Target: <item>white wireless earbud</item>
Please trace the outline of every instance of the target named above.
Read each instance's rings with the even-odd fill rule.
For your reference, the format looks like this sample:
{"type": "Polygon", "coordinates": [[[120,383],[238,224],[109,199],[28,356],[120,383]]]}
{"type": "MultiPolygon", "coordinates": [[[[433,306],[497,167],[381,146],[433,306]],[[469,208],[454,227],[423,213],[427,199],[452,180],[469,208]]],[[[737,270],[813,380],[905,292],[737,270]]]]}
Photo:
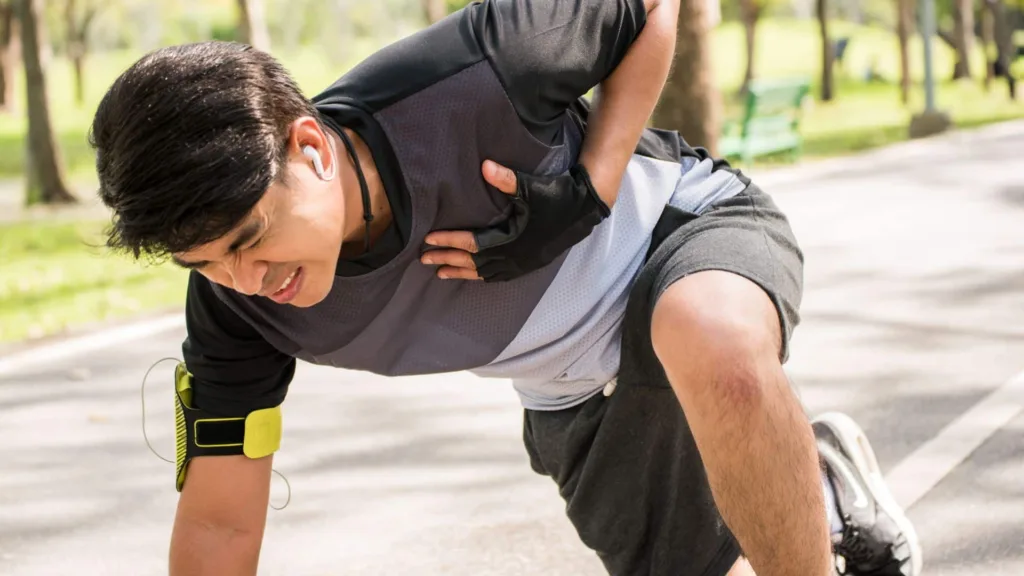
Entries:
{"type": "Polygon", "coordinates": [[[317,174],[321,179],[325,179],[325,171],[320,156],[315,148],[309,145],[305,145],[302,150],[303,154],[311,161],[317,174]]]}

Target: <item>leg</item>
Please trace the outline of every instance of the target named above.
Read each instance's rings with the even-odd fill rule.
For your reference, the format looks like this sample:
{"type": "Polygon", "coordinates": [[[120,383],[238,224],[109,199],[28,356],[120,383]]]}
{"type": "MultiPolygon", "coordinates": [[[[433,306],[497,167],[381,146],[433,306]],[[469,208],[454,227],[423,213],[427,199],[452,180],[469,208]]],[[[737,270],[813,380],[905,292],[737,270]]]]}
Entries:
{"type": "Polygon", "coordinates": [[[760,576],[789,575],[826,576],[831,568],[831,555],[817,454],[812,429],[782,369],[782,330],[777,309],[764,289],[745,278],[728,272],[712,270],[691,274],[673,283],[658,300],[652,319],[651,337],[655,351],[682,406],[703,460],[716,504],[760,576]]]}
{"type": "MultiPolygon", "coordinates": [[[[599,394],[576,408],[551,412],[526,411],[523,436],[535,471],[553,477],[566,504],[566,512],[584,543],[596,551],[612,576],[751,576],[748,564],[736,562],[741,553],[731,526],[722,518],[692,426],[652,346],[652,321],[656,304],[666,289],[681,279],[710,268],[745,271],[752,277],[769,278],[766,288],[778,305],[785,341],[796,324],[802,274],[801,257],[784,219],[767,196],[752,187],[745,193],[719,200],[699,217],[681,207],[668,207],[656,229],[649,259],[633,285],[623,321],[618,383],[609,396],[599,394]]],[[[715,177],[723,187],[737,184],[720,174],[715,177]]],[[[742,482],[749,483],[751,475],[745,475],[742,482]]],[[[797,571],[800,576],[816,576],[797,571]]]]}
{"type": "MultiPolygon", "coordinates": [[[[666,371],[655,372],[650,366],[664,367],[676,388],[699,447],[716,502],[760,572],[765,573],[743,531],[743,514],[756,514],[763,504],[756,500],[751,508],[736,505],[753,476],[764,494],[770,492],[757,458],[746,461],[746,473],[739,483],[722,482],[722,463],[711,469],[723,454],[704,446],[731,435],[749,450],[749,436],[719,432],[707,424],[723,417],[708,409],[692,410],[685,396],[707,399],[708,390],[724,390],[738,409],[764,414],[788,417],[800,431],[794,437],[799,443],[807,425],[788,389],[778,358],[786,359],[790,334],[799,321],[798,311],[802,288],[802,257],[784,217],[770,199],[752,186],[743,194],[717,203],[711,212],[677,229],[652,256],[651,273],[640,276],[636,292],[645,310],[656,308],[659,318],[648,312],[647,324],[625,322],[622,380],[661,380],[666,371]],[[677,349],[689,362],[676,355],[677,326],[690,329],[688,339],[694,341],[677,349]],[[686,378],[677,374],[703,370],[713,375],[732,375],[732,379],[686,378]],[[741,489],[738,501],[730,491],[737,485],[741,489]],[[656,339],[661,362],[657,359],[651,339],[656,339]],[[773,398],[784,407],[769,410],[773,398]],[[660,337],[650,325],[658,321],[660,337]],[[695,335],[693,327],[704,327],[695,335]]],[[[813,425],[824,474],[816,483],[825,494],[834,553],[842,557],[845,573],[854,576],[918,576],[923,558],[911,523],[889,494],[864,433],[848,418],[832,413],[817,418],[813,425]]],[[[764,499],[769,504],[800,502],[789,489],[780,500],[764,499]]],[[[757,533],[771,545],[788,539],[777,534],[757,533]]],[[[817,500],[808,488],[806,470],[802,477],[802,495],[817,500]]],[[[724,458],[727,473],[729,463],[742,470],[743,463],[724,458]]],[[[757,425],[756,418],[741,425],[757,425]]]]}

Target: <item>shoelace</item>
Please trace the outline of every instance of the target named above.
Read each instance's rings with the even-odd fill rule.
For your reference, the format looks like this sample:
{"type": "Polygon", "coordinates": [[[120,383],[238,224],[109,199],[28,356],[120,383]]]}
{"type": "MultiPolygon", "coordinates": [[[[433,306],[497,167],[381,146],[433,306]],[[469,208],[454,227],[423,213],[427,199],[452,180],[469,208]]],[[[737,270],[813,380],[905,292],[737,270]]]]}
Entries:
{"type": "MultiPolygon", "coordinates": [[[[884,564],[868,572],[856,570],[861,566],[866,565],[877,558],[878,551],[873,549],[857,528],[851,528],[846,530],[840,543],[836,545],[835,550],[838,555],[842,556],[845,561],[845,567],[839,572],[843,576],[904,576],[902,569],[903,563],[895,557],[890,546],[887,546],[885,552],[888,557],[884,564]],[[851,572],[851,566],[855,567],[851,572]]],[[[849,528],[851,519],[846,515],[845,523],[849,528]]]]}
{"type": "Polygon", "coordinates": [[[902,561],[892,558],[888,563],[877,569],[869,572],[857,571],[847,571],[850,569],[841,569],[837,571],[841,576],[907,576],[902,568],[906,561],[902,561]]]}

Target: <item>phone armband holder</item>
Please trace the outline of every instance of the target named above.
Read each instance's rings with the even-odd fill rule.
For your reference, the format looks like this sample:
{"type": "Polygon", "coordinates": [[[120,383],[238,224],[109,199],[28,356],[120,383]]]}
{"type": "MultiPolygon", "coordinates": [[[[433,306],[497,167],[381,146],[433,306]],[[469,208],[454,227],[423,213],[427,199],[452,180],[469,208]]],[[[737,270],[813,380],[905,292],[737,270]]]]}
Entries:
{"type": "Polygon", "coordinates": [[[215,416],[193,406],[192,399],[192,377],[184,363],[178,363],[175,372],[175,388],[176,488],[179,493],[183,489],[190,459],[200,456],[244,455],[251,459],[258,459],[271,455],[279,449],[282,433],[281,406],[253,411],[244,417],[226,418],[215,416]]]}

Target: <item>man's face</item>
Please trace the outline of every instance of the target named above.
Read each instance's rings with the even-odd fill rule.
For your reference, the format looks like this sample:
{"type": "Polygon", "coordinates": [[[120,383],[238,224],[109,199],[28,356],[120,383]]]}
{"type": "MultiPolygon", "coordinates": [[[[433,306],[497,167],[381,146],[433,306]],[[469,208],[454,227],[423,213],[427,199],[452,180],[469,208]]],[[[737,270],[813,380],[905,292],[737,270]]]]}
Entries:
{"type": "MultiPolygon", "coordinates": [[[[247,295],[260,295],[279,303],[302,307],[312,306],[322,301],[331,290],[342,243],[344,223],[344,203],[338,179],[325,183],[313,170],[308,159],[294,152],[283,169],[290,171],[287,185],[275,182],[241,224],[223,237],[188,252],[174,254],[173,258],[178,264],[198,271],[212,281],[247,295]]],[[[319,148],[329,173],[333,162],[329,148],[319,148]]]]}

